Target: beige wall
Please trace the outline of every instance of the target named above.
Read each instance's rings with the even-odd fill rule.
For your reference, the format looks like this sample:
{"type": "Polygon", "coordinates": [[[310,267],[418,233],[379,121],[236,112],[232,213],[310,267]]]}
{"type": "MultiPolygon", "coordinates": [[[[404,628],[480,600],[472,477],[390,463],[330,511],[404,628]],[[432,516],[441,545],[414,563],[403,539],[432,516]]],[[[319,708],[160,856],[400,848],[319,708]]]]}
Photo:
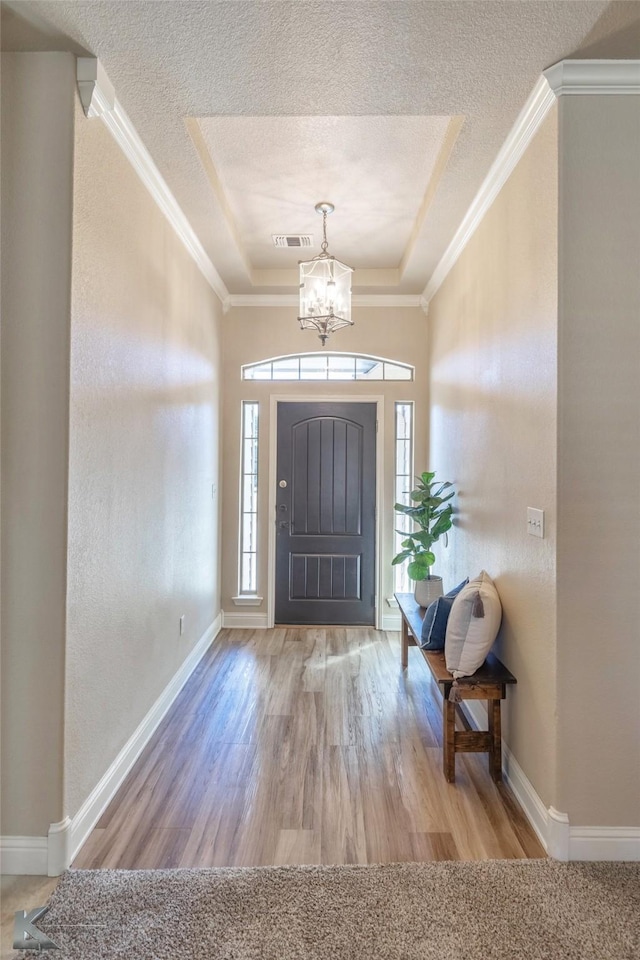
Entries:
{"type": "Polygon", "coordinates": [[[219,613],[218,524],[219,458],[219,301],[100,120],[87,120],[76,105],[70,431],[68,602],[65,780],[66,813],[73,816],[187,655],[219,613]],[[184,636],[179,636],[179,617],[186,615],[184,636]]]}
{"type": "Polygon", "coordinates": [[[431,418],[430,464],[454,483],[457,491],[455,525],[442,569],[447,579],[456,582],[485,568],[495,580],[505,609],[498,653],[519,681],[509,693],[504,713],[506,741],[546,806],[554,802],[556,745],[555,620],[556,468],[557,202],[557,114],[552,111],[429,306],[431,418]],[[546,539],[536,539],[527,534],[527,506],[545,509],[546,539]]]}
{"type": "Polygon", "coordinates": [[[415,381],[306,383],[241,381],[240,365],[286,354],[321,350],[319,339],[311,332],[299,330],[295,308],[233,308],[223,320],[224,416],[224,435],[222,606],[227,613],[241,611],[266,614],[267,606],[270,396],[353,397],[383,395],[385,403],[384,424],[384,467],[381,551],[381,564],[384,572],[382,614],[393,613],[385,602],[393,593],[391,561],[393,551],[394,401],[412,400],[416,403],[415,444],[415,469],[426,468],[427,434],[427,333],[425,317],[419,308],[354,308],[354,327],[337,332],[326,345],[331,350],[384,356],[414,365],[416,369],[415,381]],[[238,546],[240,446],[240,412],[242,400],[258,400],[260,404],[259,497],[259,559],[258,592],[265,598],[261,607],[235,608],[231,598],[238,592],[238,546]]]}
{"type": "Polygon", "coordinates": [[[2,55],[2,834],[43,836],[51,823],[74,814],[222,606],[233,613],[237,581],[240,400],[261,402],[259,591],[267,598],[269,399],[272,394],[330,396],[384,395],[383,598],[392,594],[393,401],[416,401],[416,470],[428,465],[457,485],[457,525],[436,566],[448,585],[485,567],[496,579],[505,608],[499,653],[519,679],[505,710],[505,738],[544,803],[568,812],[572,825],[637,825],[640,790],[640,664],[637,617],[640,570],[640,325],[639,221],[628,213],[640,207],[640,122],[637,97],[569,97],[547,119],[431,304],[428,324],[419,309],[356,309],[354,328],[335,335],[330,348],[386,356],[416,364],[416,383],[242,383],[240,364],[320,347],[313,334],[298,331],[294,309],[233,309],[222,319],[220,304],[104,127],[84,118],[76,97],[74,60],[67,54],[2,55]],[[547,538],[537,541],[526,534],[526,506],[545,509],[547,538]],[[224,374],[224,426],[220,432],[222,370],[224,374]],[[219,530],[219,489],[223,490],[224,516],[219,530]]]}
{"type": "Polygon", "coordinates": [[[640,99],[636,96],[566,96],[560,100],[560,237],[559,241],[558,626],[559,808],[568,812],[572,825],[640,825],[640,179],[640,99]]]}
{"type": "Polygon", "coordinates": [[[62,819],[63,692],[66,578],[70,264],[75,59],[67,54],[2,54],[2,638],[2,835],[46,835],[50,823],[62,819]]]}

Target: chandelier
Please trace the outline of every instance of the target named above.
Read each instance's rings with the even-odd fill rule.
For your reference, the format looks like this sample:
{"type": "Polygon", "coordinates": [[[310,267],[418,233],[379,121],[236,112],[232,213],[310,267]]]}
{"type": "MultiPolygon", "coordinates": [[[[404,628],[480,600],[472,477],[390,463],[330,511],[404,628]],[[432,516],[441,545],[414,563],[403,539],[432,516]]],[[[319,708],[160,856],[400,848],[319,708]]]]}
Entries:
{"type": "Polygon", "coordinates": [[[300,272],[300,314],[298,318],[301,329],[312,329],[316,330],[323,346],[330,334],[344,327],[353,325],[351,318],[351,276],[353,269],[329,254],[326,230],[327,216],[334,211],[334,205],[327,202],[319,202],[314,209],[323,216],[323,241],[321,245],[321,253],[311,260],[299,262],[300,272]]]}

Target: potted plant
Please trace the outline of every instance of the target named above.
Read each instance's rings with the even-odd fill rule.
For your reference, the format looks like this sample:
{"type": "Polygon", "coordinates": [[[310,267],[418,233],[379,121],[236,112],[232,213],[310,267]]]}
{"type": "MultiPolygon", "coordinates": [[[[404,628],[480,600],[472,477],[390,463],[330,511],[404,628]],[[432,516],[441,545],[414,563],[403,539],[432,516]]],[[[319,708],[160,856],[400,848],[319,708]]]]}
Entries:
{"type": "Polygon", "coordinates": [[[436,559],[431,547],[452,527],[452,505],[448,502],[455,496],[455,491],[445,492],[452,487],[452,483],[435,481],[435,472],[424,472],[417,478],[417,485],[410,495],[411,505],[396,503],[394,507],[395,511],[409,517],[420,529],[413,532],[398,530],[407,537],[401,542],[402,550],[392,559],[393,566],[410,559],[407,571],[409,578],[416,581],[415,592],[416,602],[425,607],[442,594],[442,578],[431,575],[430,570],[436,559]]]}

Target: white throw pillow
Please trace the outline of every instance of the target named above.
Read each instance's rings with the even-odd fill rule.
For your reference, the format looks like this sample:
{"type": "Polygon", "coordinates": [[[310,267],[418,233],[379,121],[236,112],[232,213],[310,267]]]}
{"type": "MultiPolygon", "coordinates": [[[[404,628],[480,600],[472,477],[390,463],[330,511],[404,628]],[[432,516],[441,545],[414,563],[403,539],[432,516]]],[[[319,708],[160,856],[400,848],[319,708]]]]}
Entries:
{"type": "Polygon", "coordinates": [[[457,678],[472,675],[484,662],[496,638],[502,618],[502,606],[495,584],[486,572],[482,571],[479,576],[469,582],[457,596],[453,603],[447,624],[445,640],[445,657],[447,669],[457,678]]]}

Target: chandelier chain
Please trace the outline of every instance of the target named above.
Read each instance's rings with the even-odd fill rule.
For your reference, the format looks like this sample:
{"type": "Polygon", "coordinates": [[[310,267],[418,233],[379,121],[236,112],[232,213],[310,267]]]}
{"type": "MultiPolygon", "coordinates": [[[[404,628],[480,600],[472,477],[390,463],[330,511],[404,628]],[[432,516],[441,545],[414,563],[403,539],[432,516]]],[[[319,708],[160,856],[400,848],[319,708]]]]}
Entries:
{"type": "Polygon", "coordinates": [[[321,245],[322,254],[326,255],[328,248],[328,244],[326,232],[327,228],[327,210],[323,210],[323,241],[321,245]]]}

